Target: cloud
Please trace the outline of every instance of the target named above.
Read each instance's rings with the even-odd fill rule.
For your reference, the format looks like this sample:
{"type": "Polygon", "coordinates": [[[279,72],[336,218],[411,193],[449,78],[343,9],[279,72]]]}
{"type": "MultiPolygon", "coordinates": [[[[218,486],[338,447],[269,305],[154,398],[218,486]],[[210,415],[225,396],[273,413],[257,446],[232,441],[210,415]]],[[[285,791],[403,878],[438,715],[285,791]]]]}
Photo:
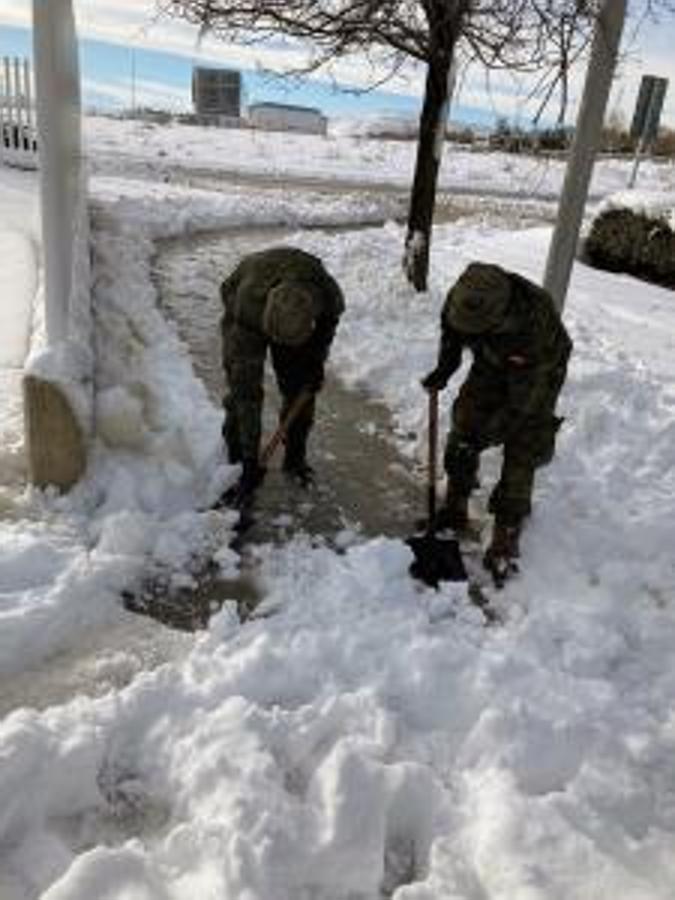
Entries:
{"type": "MultiPolygon", "coordinates": [[[[75,0],[74,5],[79,32],[83,36],[116,43],[173,52],[194,60],[209,61],[245,69],[265,68],[279,70],[296,67],[306,58],[305,51],[287,41],[279,41],[273,46],[240,46],[222,43],[209,36],[197,47],[197,29],[182,21],[163,16],[157,19],[155,0],[75,0]]],[[[670,78],[662,122],[675,128],[675,54],[671,51],[675,38],[675,17],[664,15],[659,23],[645,22],[636,37],[632,22],[627,23],[623,42],[630,50],[629,58],[621,64],[618,78],[612,91],[608,109],[621,112],[625,119],[630,120],[642,73],[656,74],[670,78]]],[[[536,102],[527,103],[528,85],[506,73],[493,73],[487,83],[484,75],[473,73],[462,84],[456,103],[484,109],[498,115],[506,115],[527,125],[536,111],[536,102]]],[[[355,87],[365,87],[372,79],[373,69],[362,56],[337,62],[329,75],[338,82],[355,87]]],[[[420,98],[423,88],[424,74],[421,68],[410,65],[401,76],[387,84],[387,91],[420,98]]],[[[0,0],[0,23],[31,26],[31,0],[0,0]]],[[[580,67],[572,74],[569,121],[573,121],[583,89],[584,71],[580,67]]]]}
{"type": "MultiPolygon", "coordinates": [[[[170,86],[164,83],[143,79],[136,79],[134,89],[136,107],[144,106],[171,110],[177,112],[190,111],[192,107],[190,89],[170,86]]],[[[121,109],[130,107],[132,90],[130,80],[125,80],[116,82],[99,80],[90,78],[83,78],[82,87],[85,106],[113,106],[121,109]]]]}

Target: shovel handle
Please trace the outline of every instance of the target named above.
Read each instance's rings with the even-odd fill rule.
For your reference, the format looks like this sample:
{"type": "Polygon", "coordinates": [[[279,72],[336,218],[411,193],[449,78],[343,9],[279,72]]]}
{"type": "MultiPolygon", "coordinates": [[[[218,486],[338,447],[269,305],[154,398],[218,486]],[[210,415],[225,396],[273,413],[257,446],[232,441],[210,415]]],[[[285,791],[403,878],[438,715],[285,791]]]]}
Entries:
{"type": "Polygon", "coordinates": [[[265,467],[276,450],[279,444],[286,438],[289,428],[303,409],[313,396],[313,392],[305,388],[294,400],[286,415],[281,421],[262,449],[260,456],[260,464],[265,467]]]}
{"type": "Polygon", "coordinates": [[[432,533],[436,512],[436,491],[437,467],[438,421],[438,389],[430,389],[428,395],[428,477],[427,492],[428,514],[428,532],[432,533]]]}

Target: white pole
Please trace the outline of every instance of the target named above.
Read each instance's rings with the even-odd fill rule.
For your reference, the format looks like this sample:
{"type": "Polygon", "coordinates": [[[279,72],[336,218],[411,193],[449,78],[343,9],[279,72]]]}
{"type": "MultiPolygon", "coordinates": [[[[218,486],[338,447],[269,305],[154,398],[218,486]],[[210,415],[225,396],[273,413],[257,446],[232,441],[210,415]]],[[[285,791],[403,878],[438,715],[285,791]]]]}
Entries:
{"type": "Polygon", "coordinates": [[[13,61],[14,65],[14,84],[17,131],[17,149],[21,150],[23,147],[23,113],[24,103],[21,80],[21,67],[19,58],[15,57],[13,61]]]}
{"type": "Polygon", "coordinates": [[[33,27],[36,100],[40,153],[40,177],[43,245],[45,268],[45,304],[47,341],[50,345],[67,338],[77,203],[80,195],[80,178],[81,166],[79,69],[72,0],[33,0],[33,27]]]}
{"type": "Polygon", "coordinates": [[[559,311],[563,308],[576,250],[581,223],[596,154],[599,145],[606,106],[617,57],[626,11],[627,0],[604,0],[596,25],[582,99],[559,206],[558,214],[546,264],[544,287],[550,292],[559,311]]]}
{"type": "Polygon", "coordinates": [[[131,117],[135,119],[136,103],[136,68],[135,49],[133,46],[131,49],[131,117]]]}
{"type": "Polygon", "coordinates": [[[2,83],[2,90],[0,94],[0,134],[2,146],[4,146],[5,132],[5,124],[7,120],[8,106],[8,88],[6,76],[3,70],[2,83]]]}
{"type": "Polygon", "coordinates": [[[32,141],[33,135],[33,120],[32,99],[31,76],[31,71],[28,59],[24,59],[24,91],[26,114],[30,138],[32,141]]]}
{"type": "Polygon", "coordinates": [[[9,57],[4,57],[4,64],[5,86],[6,107],[7,137],[10,147],[13,143],[12,126],[13,115],[12,110],[12,98],[11,69],[9,57]]]}

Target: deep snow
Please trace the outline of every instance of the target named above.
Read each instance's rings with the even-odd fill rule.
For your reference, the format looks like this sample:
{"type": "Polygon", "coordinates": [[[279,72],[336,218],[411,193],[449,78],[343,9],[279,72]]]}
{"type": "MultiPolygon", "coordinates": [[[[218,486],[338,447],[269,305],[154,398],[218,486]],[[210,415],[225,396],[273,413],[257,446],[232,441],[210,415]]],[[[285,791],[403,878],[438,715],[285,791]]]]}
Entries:
{"type": "MultiPolygon", "coordinates": [[[[669,291],[576,265],[565,315],[576,349],[560,408],[567,417],[555,462],[538,478],[535,514],[523,542],[523,573],[498,599],[506,624],[489,630],[461,591],[429,592],[410,581],[406,545],[383,538],[358,543],[341,556],[300,534],[285,547],[259,550],[260,577],[268,590],[259,616],[242,626],[228,602],[206,632],[164,652],[165,664],[143,670],[134,654],[134,639],[101,656],[66,704],[17,710],[0,721],[0,897],[4,900],[169,900],[210,896],[251,900],[432,900],[572,900],[611,896],[627,900],[670,900],[675,879],[675,568],[671,544],[675,505],[674,297],[669,291]]],[[[94,267],[99,438],[86,481],[65,500],[28,493],[0,524],[0,672],[9,687],[33,669],[38,684],[55,657],[108,628],[112,637],[130,618],[119,606],[119,591],[156,566],[185,578],[195,561],[228,535],[228,518],[199,512],[236,473],[221,460],[220,411],[212,407],[175,334],[158,313],[150,269],[154,237],[225,225],[343,221],[377,212],[348,197],[295,196],[251,190],[197,192],[158,182],[122,180],[118,172],[92,181],[96,225],[94,267]]],[[[424,405],[418,379],[434,361],[443,292],[471,258],[486,258],[540,279],[551,229],[518,230],[472,219],[437,228],[428,296],[416,297],[400,276],[401,227],[392,223],[355,233],[298,232],[293,241],[320,254],[343,287],[348,305],[331,357],[332,370],[348,383],[365,384],[392,407],[407,454],[422,453],[424,405]]],[[[383,149],[380,176],[406,177],[394,155],[383,149]]],[[[149,150],[125,132],[126,152],[145,157],[149,150]]],[[[499,460],[493,453],[485,464],[485,492],[499,460]]],[[[226,572],[235,564],[227,551],[220,553],[226,572]]],[[[483,165],[500,167],[500,158],[483,157],[483,165]]],[[[480,184],[503,177],[488,170],[480,184]]]]}

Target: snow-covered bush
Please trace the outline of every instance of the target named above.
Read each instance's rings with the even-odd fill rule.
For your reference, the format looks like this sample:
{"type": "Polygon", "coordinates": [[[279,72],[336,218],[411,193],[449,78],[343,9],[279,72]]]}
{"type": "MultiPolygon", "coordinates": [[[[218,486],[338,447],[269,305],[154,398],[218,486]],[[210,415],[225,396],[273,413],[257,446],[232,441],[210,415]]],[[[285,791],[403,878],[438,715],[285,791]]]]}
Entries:
{"type": "Polygon", "coordinates": [[[602,210],[593,221],[585,245],[585,253],[589,262],[595,266],[611,271],[626,272],[648,281],[675,289],[675,235],[666,211],[624,207],[609,207],[602,210]]]}

